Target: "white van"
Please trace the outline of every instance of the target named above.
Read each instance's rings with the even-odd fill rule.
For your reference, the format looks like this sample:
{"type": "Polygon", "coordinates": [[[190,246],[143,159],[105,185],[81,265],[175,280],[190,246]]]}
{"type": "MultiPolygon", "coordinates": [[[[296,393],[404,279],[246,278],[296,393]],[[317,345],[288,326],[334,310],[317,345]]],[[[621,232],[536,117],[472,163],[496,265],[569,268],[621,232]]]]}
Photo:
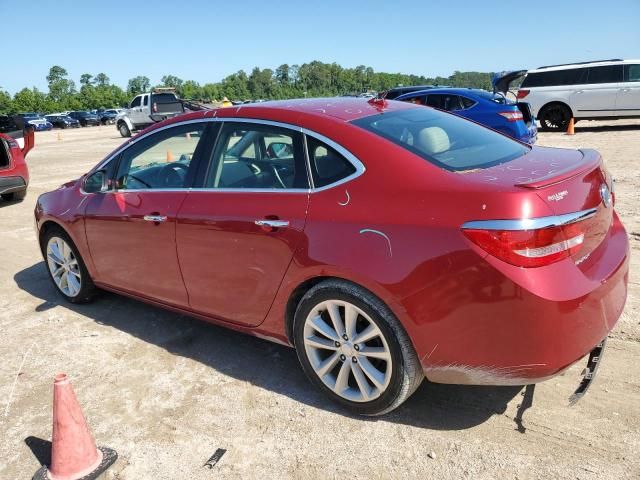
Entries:
{"type": "Polygon", "coordinates": [[[533,113],[541,123],[541,129],[566,131],[571,116],[576,120],[640,118],[640,60],[629,60],[613,59],[608,60],[549,66],[541,67],[527,72],[517,94],[518,99],[526,101],[530,104],[533,113]]]}

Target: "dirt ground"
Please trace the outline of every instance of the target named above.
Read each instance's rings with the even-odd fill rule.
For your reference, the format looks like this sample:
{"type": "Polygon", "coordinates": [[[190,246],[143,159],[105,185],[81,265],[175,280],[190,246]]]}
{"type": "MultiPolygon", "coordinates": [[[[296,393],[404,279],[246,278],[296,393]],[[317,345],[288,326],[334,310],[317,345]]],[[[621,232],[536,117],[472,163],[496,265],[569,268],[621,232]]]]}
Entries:
{"type": "Polygon", "coordinates": [[[0,202],[0,479],[29,479],[47,458],[51,429],[52,378],[57,371],[68,372],[98,444],[117,449],[120,458],[105,475],[105,479],[270,478],[528,478],[615,479],[640,477],[640,296],[640,121],[580,122],[573,137],[558,133],[542,133],[539,145],[595,148],[601,151],[616,180],[617,209],[627,227],[633,251],[627,307],[609,340],[599,375],[587,396],[574,407],[567,407],[567,399],[577,385],[582,365],[572,367],[566,374],[536,386],[532,409],[526,410],[520,430],[515,420],[523,388],[463,387],[424,383],[406,405],[377,420],[346,415],[313,389],[298,366],[295,351],[104,292],[92,305],[76,306],[64,303],[49,282],[35,239],[32,212],[37,196],[87,171],[123,140],[112,126],[37,133],[35,150],[27,157],[32,177],[28,197],[23,203],[0,202]],[[203,466],[218,447],[227,451],[213,470],[203,466]]]}

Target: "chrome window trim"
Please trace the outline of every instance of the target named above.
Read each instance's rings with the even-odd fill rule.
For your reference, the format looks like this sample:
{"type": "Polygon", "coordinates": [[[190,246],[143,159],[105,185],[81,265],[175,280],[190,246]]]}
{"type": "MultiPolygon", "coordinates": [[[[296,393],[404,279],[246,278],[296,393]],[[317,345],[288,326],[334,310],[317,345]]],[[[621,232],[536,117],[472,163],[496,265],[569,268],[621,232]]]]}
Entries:
{"type": "Polygon", "coordinates": [[[532,230],[545,228],[549,227],[566,225],[591,218],[597,214],[597,207],[585,210],[566,214],[526,219],[498,220],[492,220],[470,221],[463,224],[461,228],[466,229],[501,230],[532,230]]]}
{"type": "Polygon", "coordinates": [[[143,189],[109,190],[99,193],[107,193],[111,191],[128,192],[138,191],[142,192],[149,191],[223,191],[227,192],[240,191],[255,193],[266,192],[272,193],[276,192],[283,193],[292,192],[296,193],[305,192],[311,193],[320,192],[344,184],[362,175],[366,170],[364,164],[354,155],[341,145],[321,134],[303,127],[282,122],[249,118],[227,117],[207,117],[182,121],[160,127],[128,141],[90,172],[91,173],[105,168],[109,163],[126,149],[153,134],[171,128],[193,123],[214,122],[218,123],[233,122],[266,125],[292,130],[315,138],[333,148],[347,159],[356,169],[354,173],[336,182],[319,188],[314,188],[309,155],[308,155],[305,136],[303,141],[310,188],[306,189],[229,189],[208,187],[196,188],[166,189],[143,189]]]}

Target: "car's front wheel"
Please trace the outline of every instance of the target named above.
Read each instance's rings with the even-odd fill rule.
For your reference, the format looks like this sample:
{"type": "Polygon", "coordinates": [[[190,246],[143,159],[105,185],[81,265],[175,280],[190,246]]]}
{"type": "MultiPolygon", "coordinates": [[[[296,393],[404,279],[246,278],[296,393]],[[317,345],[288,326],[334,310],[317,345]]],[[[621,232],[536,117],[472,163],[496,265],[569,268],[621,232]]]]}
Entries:
{"type": "Polygon", "coordinates": [[[120,122],[119,126],[118,124],[118,129],[122,137],[129,137],[131,136],[131,132],[125,122],[120,122]]]}
{"type": "Polygon", "coordinates": [[[52,228],[45,233],[41,245],[50,277],[59,292],[71,303],[85,303],[91,300],[95,292],[95,286],[76,247],[66,233],[58,228],[52,228]]]}
{"type": "Polygon", "coordinates": [[[395,409],[415,391],[423,379],[423,372],[419,360],[405,331],[388,307],[368,291],[348,282],[336,280],[327,280],[316,285],[305,294],[297,308],[294,321],[294,340],[298,356],[303,369],[311,381],[330,398],[355,413],[367,415],[380,415],[395,409]]]}

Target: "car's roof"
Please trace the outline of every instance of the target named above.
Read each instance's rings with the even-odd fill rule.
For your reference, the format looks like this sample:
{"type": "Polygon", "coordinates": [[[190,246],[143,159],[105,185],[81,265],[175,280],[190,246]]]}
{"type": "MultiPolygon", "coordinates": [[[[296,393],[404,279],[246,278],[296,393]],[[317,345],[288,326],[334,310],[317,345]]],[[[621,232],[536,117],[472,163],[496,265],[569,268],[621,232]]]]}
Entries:
{"type": "Polygon", "coordinates": [[[261,102],[189,113],[175,117],[171,120],[176,121],[212,117],[227,117],[272,120],[284,117],[297,118],[301,115],[324,118],[329,117],[335,120],[347,122],[384,112],[415,108],[415,106],[402,102],[385,101],[354,97],[331,97],[329,98],[297,99],[261,102]]]}
{"type": "Polygon", "coordinates": [[[552,71],[573,69],[595,67],[600,66],[604,66],[626,64],[640,64],[640,59],[628,59],[626,60],[620,60],[598,61],[578,63],[558,65],[553,65],[541,67],[534,69],[528,70],[528,73],[532,73],[552,71]]]}
{"type": "Polygon", "coordinates": [[[405,97],[403,96],[409,97],[414,95],[427,94],[449,93],[454,94],[478,94],[482,92],[491,93],[485,90],[480,89],[466,88],[461,88],[451,87],[449,88],[434,88],[411,92],[401,95],[397,98],[405,97]]]}

